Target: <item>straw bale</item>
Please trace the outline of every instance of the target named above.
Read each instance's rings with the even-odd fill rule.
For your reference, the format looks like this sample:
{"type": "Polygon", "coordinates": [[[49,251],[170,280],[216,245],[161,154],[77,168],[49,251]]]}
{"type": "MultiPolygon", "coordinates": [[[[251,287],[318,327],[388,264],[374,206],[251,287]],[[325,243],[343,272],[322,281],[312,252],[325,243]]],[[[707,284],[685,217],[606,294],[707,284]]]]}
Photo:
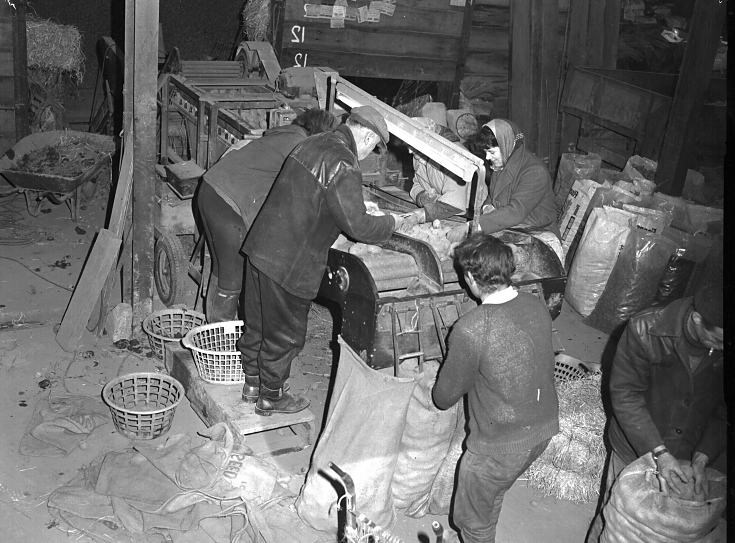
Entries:
{"type": "Polygon", "coordinates": [[[583,502],[597,499],[606,455],[603,439],[604,428],[606,421],[600,394],[601,375],[594,375],[581,379],[557,382],[557,392],[559,400],[559,414],[560,432],[552,438],[546,450],[526,472],[526,477],[530,485],[542,490],[545,494],[577,502],[583,502]]]}
{"type": "Polygon", "coordinates": [[[27,59],[28,67],[42,73],[47,73],[46,78],[58,78],[60,73],[64,72],[69,74],[76,83],[80,83],[83,79],[85,58],[81,45],[81,35],[78,29],[71,25],[63,25],[44,19],[29,15],[26,20],[27,38],[27,59]]]}
{"type": "Polygon", "coordinates": [[[248,41],[267,41],[271,19],[270,11],[271,5],[270,0],[247,0],[242,12],[243,25],[248,41]]]}

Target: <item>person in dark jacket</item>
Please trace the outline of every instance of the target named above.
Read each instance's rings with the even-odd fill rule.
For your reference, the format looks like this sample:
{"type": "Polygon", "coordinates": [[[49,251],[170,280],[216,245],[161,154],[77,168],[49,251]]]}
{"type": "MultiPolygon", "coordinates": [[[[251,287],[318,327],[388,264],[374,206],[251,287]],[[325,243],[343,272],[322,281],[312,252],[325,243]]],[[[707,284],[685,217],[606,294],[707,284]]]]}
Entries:
{"type": "Polygon", "coordinates": [[[244,332],[237,344],[240,351],[246,380],[242,393],[243,401],[256,403],[255,412],[261,415],[299,412],[308,406],[308,400],[291,394],[283,389],[293,359],[303,348],[311,299],[315,299],[325,269],[329,249],[341,232],[358,241],[373,243],[388,239],[404,220],[398,215],[374,216],[367,214],[362,194],[362,176],[358,160],[364,160],[379,142],[387,143],[389,134],[386,122],[374,108],[367,106],[353,107],[346,123],[334,130],[308,138],[298,145],[289,155],[241,249],[247,256],[244,283],[244,332]]]}
{"type": "Polygon", "coordinates": [[[448,339],[448,354],[440,369],[433,390],[433,400],[438,409],[447,409],[467,395],[469,417],[466,449],[460,460],[452,510],[453,520],[460,530],[464,543],[493,542],[504,495],[514,482],[545,449],[552,437],[559,431],[558,402],[554,381],[554,359],[551,318],[546,307],[537,297],[515,290],[509,283],[515,267],[511,248],[490,234],[475,233],[456,247],[454,252],[457,263],[472,294],[482,301],[481,305],[462,316],[454,325],[448,339]]]}
{"type": "Polygon", "coordinates": [[[212,263],[212,270],[206,296],[205,311],[209,323],[236,319],[244,268],[244,258],[239,252],[248,230],[252,224],[288,154],[299,143],[309,136],[333,129],[337,124],[337,119],[328,111],[317,109],[310,109],[298,115],[290,125],[275,127],[243,147],[225,153],[204,175],[195,199],[200,216],[212,263]]]}
{"type": "Polygon", "coordinates": [[[630,319],[618,344],[611,371],[609,387],[613,415],[607,434],[611,448],[606,469],[605,491],[587,537],[589,543],[599,541],[604,528],[605,506],[609,500],[614,483],[625,466],[646,453],[652,453],[660,476],[674,494],[679,493],[682,483],[689,482],[680,465],[679,460],[691,463],[695,491],[699,491],[705,481],[705,467],[724,455],[726,440],[726,410],[723,387],[723,294],[720,268],[714,280],[703,282],[697,289],[694,296],[675,300],[666,306],[647,309],[630,319]]]}
{"type": "MultiPolygon", "coordinates": [[[[560,234],[557,223],[557,213],[551,177],[547,168],[525,145],[523,134],[513,122],[502,119],[494,119],[484,125],[476,136],[466,145],[476,154],[476,149],[482,149],[492,172],[488,185],[488,195],[482,207],[482,214],[474,222],[475,228],[490,234],[510,228],[547,233],[541,239],[551,246],[558,254],[562,254],[559,240],[560,234]]],[[[454,243],[466,237],[469,225],[463,225],[449,232],[447,237],[454,243]]]]}

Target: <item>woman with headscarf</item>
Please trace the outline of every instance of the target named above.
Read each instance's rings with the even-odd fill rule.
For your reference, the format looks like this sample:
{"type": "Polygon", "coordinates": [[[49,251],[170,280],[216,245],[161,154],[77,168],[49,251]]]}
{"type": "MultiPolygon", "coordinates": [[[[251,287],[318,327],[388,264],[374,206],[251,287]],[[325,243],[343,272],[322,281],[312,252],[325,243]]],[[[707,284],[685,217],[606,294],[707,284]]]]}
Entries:
{"type": "Polygon", "coordinates": [[[239,299],[243,280],[244,258],[239,252],[248,231],[264,202],[286,158],[296,145],[308,137],[335,128],[338,123],[336,118],[329,112],[319,109],[310,109],[300,114],[291,124],[270,129],[261,137],[240,148],[225,153],[205,174],[197,192],[195,201],[199,212],[212,263],[212,270],[205,298],[205,313],[210,323],[236,319],[239,299]]]}
{"type": "MultiPolygon", "coordinates": [[[[485,233],[493,233],[510,228],[526,230],[552,232],[558,239],[559,231],[556,223],[557,215],[551,177],[546,167],[524,144],[523,134],[513,122],[503,119],[494,119],[484,125],[469,147],[473,148],[482,152],[492,171],[489,181],[488,195],[482,207],[482,214],[475,222],[475,226],[485,233]]],[[[459,228],[449,234],[450,241],[459,241],[467,235],[459,228]]]]}

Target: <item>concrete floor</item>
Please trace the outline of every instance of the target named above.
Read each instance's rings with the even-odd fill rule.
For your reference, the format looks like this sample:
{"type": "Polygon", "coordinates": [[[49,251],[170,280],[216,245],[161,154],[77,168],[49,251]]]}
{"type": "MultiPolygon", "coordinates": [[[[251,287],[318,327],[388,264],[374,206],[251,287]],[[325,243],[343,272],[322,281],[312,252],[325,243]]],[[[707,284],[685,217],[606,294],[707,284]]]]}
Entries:
{"type": "MultiPolygon", "coordinates": [[[[52,206],[35,218],[28,216],[22,198],[0,199],[0,396],[2,439],[0,443],[0,526],[8,527],[2,540],[10,542],[37,541],[68,541],[69,535],[53,522],[44,502],[50,492],[73,477],[81,467],[105,451],[125,448],[130,443],[115,431],[111,423],[96,429],[83,449],[78,449],[68,456],[52,458],[22,456],[17,450],[37,400],[50,394],[68,392],[98,396],[104,383],[115,376],[132,371],[161,370],[162,362],[149,356],[147,346],[139,353],[114,348],[109,337],[86,336],[74,353],[63,352],[54,340],[54,327],[60,320],[95,234],[102,225],[107,199],[106,183],[102,182],[97,194],[84,204],[79,223],[73,223],[65,206],[52,206]],[[50,388],[44,389],[38,384],[49,379],[50,388]]],[[[498,541],[511,543],[538,542],[581,542],[593,513],[595,503],[576,504],[545,496],[519,480],[506,496],[498,530],[498,541]]],[[[321,423],[333,356],[329,344],[333,325],[328,310],[315,305],[311,313],[307,346],[294,364],[292,375],[293,388],[311,398],[313,410],[321,423]]],[[[567,305],[554,323],[557,344],[569,355],[584,361],[598,362],[608,337],[584,325],[567,305]]],[[[412,519],[399,514],[393,533],[407,542],[431,540],[431,521],[435,519],[447,526],[447,516],[412,519]]],[[[290,487],[297,491],[308,467],[311,448],[301,452],[274,457],[273,462],[292,475],[290,487]]],[[[205,428],[185,399],[177,409],[171,433],[194,432],[205,428]]]]}

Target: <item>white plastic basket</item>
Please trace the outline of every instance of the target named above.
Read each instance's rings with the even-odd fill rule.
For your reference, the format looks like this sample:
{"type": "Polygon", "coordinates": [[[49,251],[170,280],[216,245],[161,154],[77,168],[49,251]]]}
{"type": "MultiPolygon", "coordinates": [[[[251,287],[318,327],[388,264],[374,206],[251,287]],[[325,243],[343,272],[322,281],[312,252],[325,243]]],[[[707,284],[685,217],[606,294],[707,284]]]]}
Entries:
{"type": "Polygon", "coordinates": [[[207,382],[217,384],[229,384],[244,383],[245,377],[242,369],[241,354],[235,344],[242,334],[243,328],[243,321],[226,321],[199,326],[189,331],[182,340],[182,344],[191,351],[196,367],[201,378],[207,382]]]}
{"type": "Polygon", "coordinates": [[[170,428],[176,408],[184,394],[184,388],[178,381],[169,375],[150,372],[137,372],[116,377],[106,384],[102,392],[103,399],[110,409],[115,427],[121,434],[134,439],[154,439],[166,433],[170,428]]]}
{"type": "Polygon", "coordinates": [[[151,348],[158,359],[163,360],[166,343],[179,342],[192,329],[206,323],[206,318],[204,314],[186,309],[173,308],[154,312],[147,316],[141,325],[148,338],[151,348]]]}

